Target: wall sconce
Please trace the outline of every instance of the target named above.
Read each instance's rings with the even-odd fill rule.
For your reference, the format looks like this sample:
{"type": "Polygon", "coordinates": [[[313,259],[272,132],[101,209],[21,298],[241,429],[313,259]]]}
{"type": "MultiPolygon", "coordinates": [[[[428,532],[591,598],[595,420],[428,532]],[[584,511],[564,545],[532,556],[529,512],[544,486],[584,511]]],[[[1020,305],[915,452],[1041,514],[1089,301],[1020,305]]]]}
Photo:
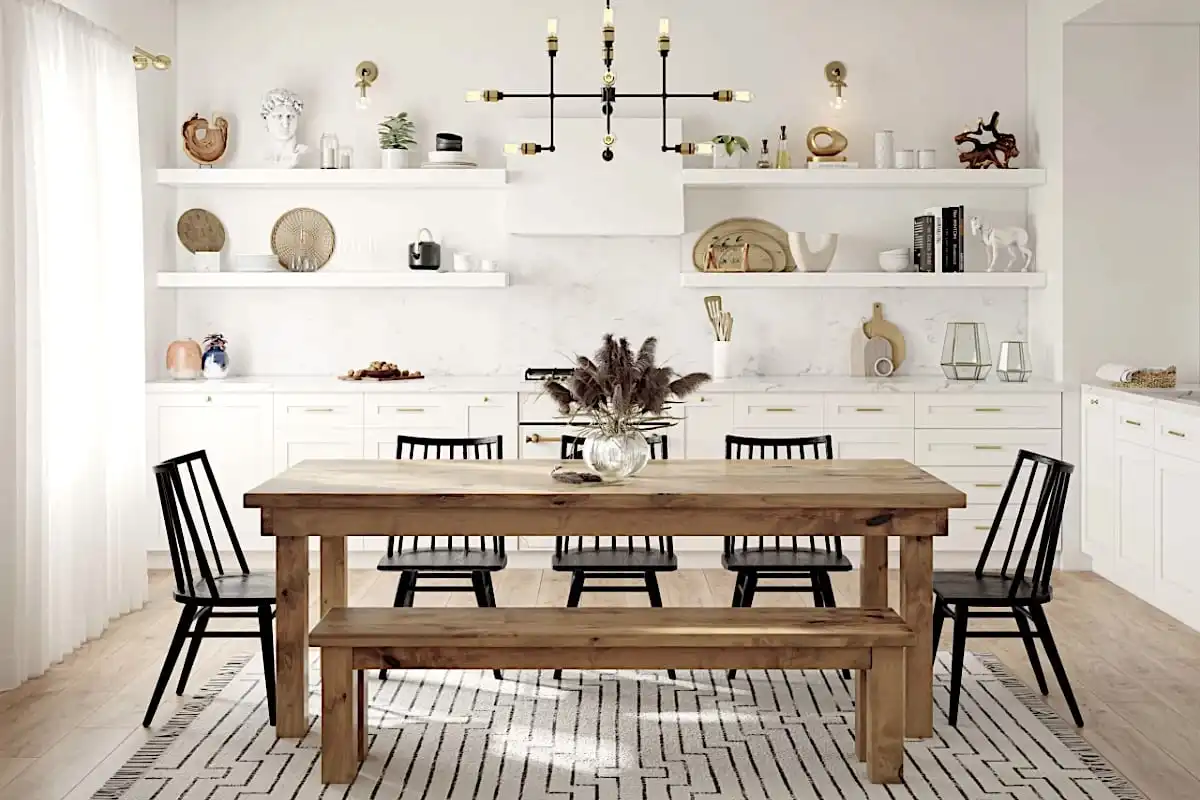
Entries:
{"type": "Polygon", "coordinates": [[[371,101],[368,95],[368,90],[378,78],[379,72],[377,65],[370,61],[365,61],[356,66],[356,75],[357,81],[355,85],[359,90],[359,96],[356,102],[356,107],[360,110],[365,110],[370,107],[371,101]]]}
{"type": "Polygon", "coordinates": [[[841,110],[847,104],[842,92],[847,86],[845,79],[847,74],[846,66],[841,61],[833,61],[825,66],[825,76],[831,88],[835,89],[835,96],[830,102],[830,106],[835,110],[841,110]]]}
{"type": "Polygon", "coordinates": [[[136,70],[143,71],[152,65],[156,70],[163,71],[168,70],[172,64],[172,59],[168,56],[164,54],[153,54],[139,47],[135,47],[132,58],[136,70]]]}

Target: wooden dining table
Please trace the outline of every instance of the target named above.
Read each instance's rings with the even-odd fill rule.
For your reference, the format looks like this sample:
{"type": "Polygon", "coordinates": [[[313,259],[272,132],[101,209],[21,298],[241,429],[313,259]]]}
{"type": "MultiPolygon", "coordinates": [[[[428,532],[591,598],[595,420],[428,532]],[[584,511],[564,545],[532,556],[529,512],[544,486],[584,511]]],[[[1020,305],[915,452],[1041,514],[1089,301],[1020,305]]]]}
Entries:
{"type": "Polygon", "coordinates": [[[347,536],[646,536],[820,536],[861,537],[860,602],[862,608],[888,608],[889,539],[898,539],[900,582],[898,611],[918,637],[905,656],[905,719],[908,738],[932,736],[932,587],[934,539],[948,534],[948,510],[966,507],[966,495],[910,463],[899,460],[742,461],[699,460],[655,461],[636,477],[612,483],[569,485],[551,479],[552,463],[533,461],[446,461],[306,460],[245,494],[244,506],[262,509],[262,534],[276,538],[276,647],[277,737],[302,738],[309,727],[309,538],[320,538],[320,614],[348,605],[347,536]]]}

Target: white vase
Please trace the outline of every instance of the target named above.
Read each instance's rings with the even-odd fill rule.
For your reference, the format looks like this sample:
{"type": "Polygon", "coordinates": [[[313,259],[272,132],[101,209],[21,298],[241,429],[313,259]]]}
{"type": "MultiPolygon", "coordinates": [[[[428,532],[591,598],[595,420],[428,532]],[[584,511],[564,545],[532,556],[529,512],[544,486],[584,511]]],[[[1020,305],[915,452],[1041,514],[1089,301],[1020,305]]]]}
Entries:
{"type": "Polygon", "coordinates": [[[822,273],[828,271],[837,252],[839,240],[839,234],[812,234],[800,232],[788,233],[789,246],[795,262],[799,271],[804,272],[822,273]]]}
{"type": "Polygon", "coordinates": [[[381,149],[382,165],[383,169],[404,169],[409,168],[409,151],[397,149],[381,149]]]}
{"type": "Polygon", "coordinates": [[[732,342],[724,341],[715,341],[713,344],[713,369],[712,374],[714,380],[725,380],[732,377],[732,342]]]}
{"type": "Polygon", "coordinates": [[[874,157],[876,169],[891,169],[895,167],[895,140],[893,131],[888,130],[875,133],[875,153],[874,157]]]}
{"type": "Polygon", "coordinates": [[[713,153],[713,167],[716,169],[740,169],[743,153],[740,148],[735,147],[732,154],[727,153],[724,145],[716,144],[713,153]]]}

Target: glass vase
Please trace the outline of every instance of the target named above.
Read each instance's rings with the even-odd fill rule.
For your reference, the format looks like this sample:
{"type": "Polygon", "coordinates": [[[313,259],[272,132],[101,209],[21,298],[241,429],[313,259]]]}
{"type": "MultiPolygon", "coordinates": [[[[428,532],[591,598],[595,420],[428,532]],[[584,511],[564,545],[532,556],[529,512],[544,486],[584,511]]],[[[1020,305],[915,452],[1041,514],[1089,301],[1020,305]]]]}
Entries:
{"type": "Polygon", "coordinates": [[[650,447],[645,437],[639,430],[630,428],[614,433],[593,430],[586,435],[583,447],[583,459],[588,468],[605,479],[616,479],[629,477],[637,474],[649,463],[651,453],[650,447]]]}

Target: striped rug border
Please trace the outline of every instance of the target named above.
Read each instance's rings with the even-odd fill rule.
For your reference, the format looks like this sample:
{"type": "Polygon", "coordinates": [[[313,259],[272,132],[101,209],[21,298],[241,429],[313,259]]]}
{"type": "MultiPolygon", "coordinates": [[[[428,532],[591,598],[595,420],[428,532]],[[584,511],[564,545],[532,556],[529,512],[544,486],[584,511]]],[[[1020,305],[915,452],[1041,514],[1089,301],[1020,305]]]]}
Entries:
{"type": "MultiPolygon", "coordinates": [[[[1012,672],[994,654],[971,652],[973,656],[1054,736],[1077,756],[1090,772],[1097,777],[1118,800],[1150,800],[1139,790],[1083,737],[1073,725],[1065,720],[1037,693],[1012,672]]],[[[118,800],[143,777],[178,738],[237,676],[253,658],[253,653],[232,658],[182,708],[177,711],[159,733],[147,742],[92,796],[91,800],[118,800]]]]}

